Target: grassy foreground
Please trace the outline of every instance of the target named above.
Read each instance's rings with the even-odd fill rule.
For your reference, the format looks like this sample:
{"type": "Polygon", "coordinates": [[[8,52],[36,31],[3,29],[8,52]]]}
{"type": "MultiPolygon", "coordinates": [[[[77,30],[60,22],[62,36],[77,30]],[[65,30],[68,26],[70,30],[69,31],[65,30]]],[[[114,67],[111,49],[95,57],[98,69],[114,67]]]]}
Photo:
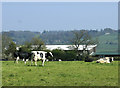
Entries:
{"type": "MultiPolygon", "coordinates": [[[[2,82],[3,86],[117,86],[118,84],[118,62],[116,61],[112,62],[114,63],[106,64],[102,64],[93,62],[89,63],[90,62],[76,61],[65,61],[57,62],[59,61],[49,62],[45,62],[45,66],[43,68],[41,65],[37,66],[33,66],[23,65],[25,64],[21,61],[20,60],[18,64],[14,64],[13,61],[3,61],[2,64],[2,82]]],[[[38,63],[41,64],[41,62],[38,63]]]]}

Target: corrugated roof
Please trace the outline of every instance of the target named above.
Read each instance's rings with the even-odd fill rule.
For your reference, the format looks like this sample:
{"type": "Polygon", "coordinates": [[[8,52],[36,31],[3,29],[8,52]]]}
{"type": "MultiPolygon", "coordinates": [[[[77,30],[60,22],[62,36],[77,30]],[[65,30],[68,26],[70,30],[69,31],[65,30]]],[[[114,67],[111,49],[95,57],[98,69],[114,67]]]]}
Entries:
{"type": "Polygon", "coordinates": [[[114,55],[112,56],[116,55],[114,56],[120,56],[120,52],[98,52],[94,53],[95,56],[104,55],[114,55]]]}
{"type": "Polygon", "coordinates": [[[99,54],[104,55],[108,55],[106,54],[113,55],[120,55],[120,53],[116,52],[105,52],[101,53],[94,53],[97,55],[101,55],[99,54]]]}

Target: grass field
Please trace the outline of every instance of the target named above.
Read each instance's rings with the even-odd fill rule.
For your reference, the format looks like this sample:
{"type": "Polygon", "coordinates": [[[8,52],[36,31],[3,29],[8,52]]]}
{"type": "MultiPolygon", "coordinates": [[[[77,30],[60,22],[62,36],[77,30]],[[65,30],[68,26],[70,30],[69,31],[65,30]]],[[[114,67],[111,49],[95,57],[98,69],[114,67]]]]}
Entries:
{"type": "Polygon", "coordinates": [[[97,52],[118,52],[118,33],[112,33],[108,35],[102,35],[98,37],[99,42],[100,43],[96,45],[98,45],[96,51],[97,52]],[[110,42],[114,44],[106,44],[106,42],[110,42]]]}
{"type": "MultiPolygon", "coordinates": [[[[44,67],[40,66],[42,65],[37,66],[33,66],[23,65],[25,64],[21,61],[20,60],[18,64],[14,64],[13,61],[3,61],[2,64],[2,82],[3,86],[117,86],[118,84],[118,62],[116,61],[112,62],[114,63],[106,64],[102,64],[93,62],[89,63],[90,62],[76,61],[65,61],[57,62],[59,61],[50,62],[46,62],[44,67]]],[[[41,62],[38,63],[41,64],[41,62]]]]}

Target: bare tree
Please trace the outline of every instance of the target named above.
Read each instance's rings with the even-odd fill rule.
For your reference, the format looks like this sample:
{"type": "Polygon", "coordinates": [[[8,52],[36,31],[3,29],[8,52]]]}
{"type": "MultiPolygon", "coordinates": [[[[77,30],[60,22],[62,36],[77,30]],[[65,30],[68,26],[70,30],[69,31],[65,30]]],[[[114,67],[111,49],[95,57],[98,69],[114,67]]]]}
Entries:
{"type": "Polygon", "coordinates": [[[79,31],[73,31],[74,37],[72,40],[72,42],[74,49],[77,54],[76,55],[78,60],[80,55],[79,50],[79,46],[82,45],[83,41],[84,41],[83,36],[84,38],[85,31],[83,30],[79,31]]]}
{"type": "Polygon", "coordinates": [[[85,31],[81,30],[83,31],[73,31],[74,37],[72,41],[72,43],[73,43],[75,47],[74,46],[75,50],[78,50],[79,46],[82,44],[83,40],[83,38],[85,31]]]}
{"type": "Polygon", "coordinates": [[[88,56],[89,55],[88,46],[91,45],[95,45],[97,43],[94,39],[93,41],[91,37],[86,30],[81,30],[79,31],[73,31],[74,37],[72,41],[72,42],[74,46],[74,48],[77,53],[77,57],[81,56],[80,55],[79,50],[79,46],[82,45],[83,46],[83,50],[82,54],[83,56],[87,55],[88,56]]]}

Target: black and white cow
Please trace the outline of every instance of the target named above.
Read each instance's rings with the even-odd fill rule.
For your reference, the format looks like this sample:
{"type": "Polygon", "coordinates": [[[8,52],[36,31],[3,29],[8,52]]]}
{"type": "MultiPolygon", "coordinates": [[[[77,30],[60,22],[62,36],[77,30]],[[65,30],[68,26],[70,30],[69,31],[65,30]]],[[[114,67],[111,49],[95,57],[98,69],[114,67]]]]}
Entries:
{"type": "Polygon", "coordinates": [[[111,63],[113,61],[113,57],[103,57],[105,58],[100,58],[100,59],[95,62],[97,63],[111,63]]]}
{"type": "Polygon", "coordinates": [[[15,52],[14,55],[16,64],[17,62],[18,64],[18,60],[21,59],[25,62],[26,65],[26,61],[31,60],[31,56],[32,54],[31,53],[23,52],[15,52]]]}
{"type": "Polygon", "coordinates": [[[35,61],[35,65],[37,65],[37,61],[40,60],[42,60],[42,66],[44,66],[44,63],[46,59],[50,56],[50,57],[54,57],[53,56],[51,52],[39,51],[32,51],[31,54],[32,52],[32,56],[31,63],[33,63],[33,59],[35,61]]]}

